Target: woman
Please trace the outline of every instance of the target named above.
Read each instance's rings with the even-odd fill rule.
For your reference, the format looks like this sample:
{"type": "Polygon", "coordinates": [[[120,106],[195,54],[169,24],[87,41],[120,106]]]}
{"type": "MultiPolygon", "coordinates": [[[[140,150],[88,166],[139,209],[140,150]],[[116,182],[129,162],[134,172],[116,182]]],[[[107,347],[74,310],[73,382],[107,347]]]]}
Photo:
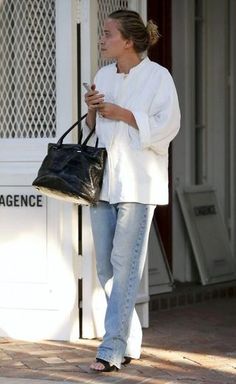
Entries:
{"type": "Polygon", "coordinates": [[[100,42],[103,58],[115,59],[115,63],[105,66],[98,71],[90,91],[85,94],[85,101],[88,105],[87,126],[92,129],[96,121],[96,133],[99,139],[99,145],[107,148],[108,156],[99,203],[91,209],[91,220],[96,254],[97,274],[107,296],[107,308],[105,320],[105,334],[97,352],[97,360],[90,366],[94,371],[105,372],[120,369],[121,364],[128,364],[132,358],[136,359],[140,358],[142,335],[141,325],[134,307],[145,261],[150,227],[156,204],[168,204],[168,145],[178,132],[180,116],[175,86],[169,72],[164,68],[145,57],[146,50],[158,40],[158,31],[156,25],[150,21],[145,25],[137,12],[125,10],[120,10],[110,14],[105,22],[103,35],[100,42]]]}

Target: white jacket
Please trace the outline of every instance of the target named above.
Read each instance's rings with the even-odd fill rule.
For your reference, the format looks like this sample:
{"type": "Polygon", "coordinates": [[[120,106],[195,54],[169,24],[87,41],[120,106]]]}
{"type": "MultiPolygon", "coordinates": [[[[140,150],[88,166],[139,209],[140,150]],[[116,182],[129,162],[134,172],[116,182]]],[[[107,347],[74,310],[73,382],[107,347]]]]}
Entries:
{"type": "Polygon", "coordinates": [[[99,139],[99,146],[107,149],[108,157],[100,199],[111,203],[126,202],[135,202],[147,204],[163,205],[168,203],[168,148],[170,142],[178,132],[180,124],[180,114],[178,100],[174,83],[167,69],[151,61],[146,57],[135,67],[131,69],[128,75],[117,73],[117,68],[115,63],[102,68],[97,72],[94,82],[98,91],[105,95],[105,101],[112,102],[132,111],[138,126],[138,130],[121,121],[115,121],[97,116],[96,127],[96,133],[99,139]]]}

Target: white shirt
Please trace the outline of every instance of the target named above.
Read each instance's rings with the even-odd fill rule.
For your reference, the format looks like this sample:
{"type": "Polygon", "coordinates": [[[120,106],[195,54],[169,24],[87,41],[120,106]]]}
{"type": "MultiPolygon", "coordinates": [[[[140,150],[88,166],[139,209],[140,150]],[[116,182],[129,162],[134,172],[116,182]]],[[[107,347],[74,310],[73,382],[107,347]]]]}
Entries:
{"type": "Polygon", "coordinates": [[[170,142],[178,132],[180,124],[180,114],[178,100],[175,87],[172,78],[167,69],[151,61],[146,57],[136,66],[131,69],[128,75],[117,73],[117,68],[115,63],[102,68],[97,72],[94,82],[98,91],[105,95],[105,101],[117,104],[131,111],[136,119],[138,130],[121,121],[115,121],[97,116],[96,125],[96,133],[99,139],[99,147],[106,147],[108,155],[100,198],[113,204],[120,202],[134,202],[148,204],[162,205],[168,203],[168,148],[170,142]]]}

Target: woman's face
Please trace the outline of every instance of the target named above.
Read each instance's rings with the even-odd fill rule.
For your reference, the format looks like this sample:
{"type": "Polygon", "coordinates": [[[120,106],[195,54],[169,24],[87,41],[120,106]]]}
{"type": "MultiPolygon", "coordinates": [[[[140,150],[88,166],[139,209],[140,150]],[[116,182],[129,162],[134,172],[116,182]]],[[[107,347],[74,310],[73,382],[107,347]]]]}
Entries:
{"type": "Polygon", "coordinates": [[[116,20],[110,19],[105,20],[103,34],[100,40],[101,53],[102,53],[103,58],[107,58],[118,59],[122,56],[127,52],[127,47],[130,46],[130,42],[122,37],[121,33],[118,29],[118,23],[116,20]]]}

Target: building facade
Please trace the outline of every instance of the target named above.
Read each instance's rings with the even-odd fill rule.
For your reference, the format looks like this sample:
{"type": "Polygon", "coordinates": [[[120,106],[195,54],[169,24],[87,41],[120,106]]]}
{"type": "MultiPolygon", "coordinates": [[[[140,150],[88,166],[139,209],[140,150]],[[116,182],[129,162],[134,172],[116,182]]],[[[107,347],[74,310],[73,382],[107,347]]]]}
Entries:
{"type": "MultiPolygon", "coordinates": [[[[24,339],[44,339],[75,340],[81,337],[91,338],[102,334],[105,300],[96,277],[93,244],[89,219],[89,209],[47,198],[37,193],[31,185],[50,142],[56,142],[61,135],[86,109],[83,100],[84,91],[81,86],[82,82],[91,82],[96,71],[104,63],[100,56],[97,44],[105,16],[117,8],[129,8],[139,11],[144,19],[151,18],[157,21],[162,36],[160,44],[150,54],[152,59],[166,66],[174,77],[179,97],[182,117],[181,130],[170,149],[170,203],[168,207],[157,209],[151,233],[147,262],[137,302],[137,308],[144,327],[148,325],[148,305],[151,295],[174,290],[173,281],[206,284],[204,273],[209,276],[209,283],[235,280],[236,226],[236,174],[235,170],[236,154],[236,108],[235,103],[236,69],[236,0],[106,0],[0,0],[0,219],[0,335],[24,339]],[[206,236],[198,238],[197,225],[183,208],[178,197],[183,195],[188,188],[194,192],[213,192],[217,202],[217,212],[209,208],[213,203],[199,202],[197,218],[208,218],[206,236]],[[201,250],[220,248],[218,244],[223,244],[220,256],[202,254],[208,259],[206,265],[201,264],[201,250]],[[225,234],[223,240],[219,243],[212,241],[219,238],[218,231],[225,234]],[[220,212],[220,221],[213,220],[220,212]]],[[[75,131],[66,140],[76,143],[77,135],[75,131]]],[[[203,228],[205,222],[201,221],[199,227],[203,228]]]]}

